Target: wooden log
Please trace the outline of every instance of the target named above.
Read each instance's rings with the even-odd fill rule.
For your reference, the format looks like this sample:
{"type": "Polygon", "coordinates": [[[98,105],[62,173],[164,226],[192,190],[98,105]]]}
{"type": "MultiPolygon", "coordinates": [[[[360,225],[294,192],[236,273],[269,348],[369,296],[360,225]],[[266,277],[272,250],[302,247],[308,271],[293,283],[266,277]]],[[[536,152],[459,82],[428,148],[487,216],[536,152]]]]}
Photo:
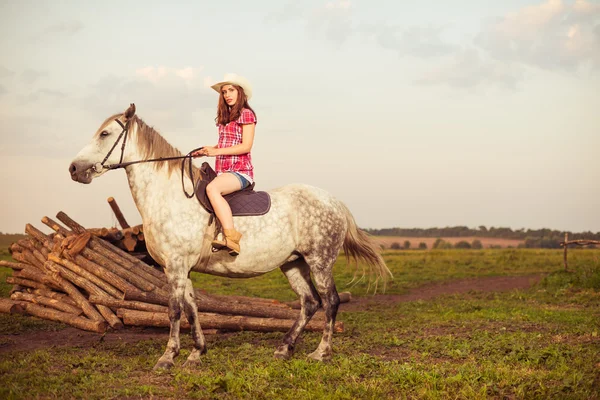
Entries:
{"type": "Polygon", "coordinates": [[[13,285],[10,291],[9,290],[9,295],[11,295],[16,292],[28,291],[27,290],[27,289],[31,289],[18,285],[13,285]]]}
{"type": "Polygon", "coordinates": [[[288,308],[272,307],[256,303],[241,303],[217,301],[212,300],[207,296],[198,297],[196,293],[196,302],[199,311],[213,313],[235,315],[240,315],[265,318],[290,319],[297,319],[299,315],[299,312],[288,308]]]}
{"type": "Polygon", "coordinates": [[[15,271],[13,275],[15,277],[27,279],[38,282],[47,286],[56,289],[60,289],[59,287],[49,280],[46,274],[40,270],[34,267],[30,267],[19,271],[15,271]]]}
{"type": "Polygon", "coordinates": [[[123,300],[138,301],[154,304],[165,305],[163,306],[168,306],[169,302],[169,297],[153,292],[146,292],[134,291],[130,292],[126,291],[123,296],[123,300]]]}
{"type": "Polygon", "coordinates": [[[102,267],[112,275],[119,278],[119,288],[122,292],[129,290],[135,290],[139,289],[143,291],[150,291],[155,290],[156,286],[148,281],[138,274],[137,275],[133,272],[125,268],[119,264],[90,248],[87,248],[82,251],[81,255],[92,262],[102,267]]]}
{"type": "Polygon", "coordinates": [[[9,251],[11,255],[14,252],[20,253],[21,252],[25,249],[17,243],[15,243],[17,242],[13,243],[9,246],[9,251]]]}
{"type": "Polygon", "coordinates": [[[0,266],[10,268],[17,271],[20,270],[27,268],[27,267],[34,268],[34,267],[29,264],[17,262],[13,262],[2,260],[0,260],[0,266]]]}
{"type": "Polygon", "coordinates": [[[29,264],[39,269],[43,269],[43,264],[27,249],[21,247],[23,250],[19,252],[13,252],[11,256],[14,259],[19,262],[29,264]]]}
{"type": "Polygon", "coordinates": [[[114,310],[121,308],[143,311],[152,312],[168,313],[168,307],[160,305],[136,301],[130,301],[115,299],[100,296],[90,295],[89,301],[94,304],[99,304],[107,306],[114,310]]]}
{"type": "Polygon", "coordinates": [[[107,200],[120,225],[123,229],[128,228],[130,227],[125,218],[116,201],[113,197],[109,197],[107,200]]]}
{"type": "Polygon", "coordinates": [[[130,230],[124,230],[123,233],[124,238],[118,242],[123,246],[123,248],[129,252],[135,251],[134,250],[137,245],[137,234],[134,235],[132,231],[130,230]]]}
{"type": "MultiPolygon", "coordinates": [[[[151,275],[164,284],[167,280],[166,275],[161,271],[143,262],[134,256],[117,247],[106,241],[98,239],[99,240],[92,240],[89,247],[101,253],[100,247],[111,252],[113,255],[112,259],[126,268],[141,273],[151,275]]],[[[158,284],[146,278],[146,279],[158,286],[158,284]]]]}
{"type": "Polygon", "coordinates": [[[33,304],[28,304],[24,307],[26,313],[40,318],[64,323],[78,328],[83,330],[101,333],[105,332],[108,324],[104,321],[98,321],[86,319],[72,314],[43,307],[33,304]]]}
{"type": "MultiPolygon", "coordinates": [[[[342,292],[338,294],[340,299],[340,304],[350,302],[351,300],[351,293],[349,292],[342,292]]],[[[293,309],[300,309],[300,300],[296,300],[296,301],[285,303],[293,309]]]]}
{"type": "Polygon", "coordinates": [[[19,303],[19,302],[4,298],[0,298],[0,313],[11,314],[24,314],[25,312],[25,307],[19,303]]]}
{"type": "MultiPolygon", "coordinates": [[[[47,257],[54,262],[60,264],[91,281],[111,295],[117,298],[121,298],[124,290],[133,290],[134,287],[118,276],[78,254],[71,256],[75,262],[60,258],[52,253],[47,257]]],[[[34,227],[27,223],[26,231],[44,244],[45,247],[51,249],[55,247],[53,241],[34,227]]],[[[79,252],[83,252],[90,249],[85,248],[79,252]]]]}
{"type": "Polygon", "coordinates": [[[97,228],[88,228],[87,230],[93,235],[98,237],[112,242],[120,240],[123,238],[123,233],[119,230],[115,229],[97,228]]]}
{"type": "MultiPolygon", "coordinates": [[[[65,264],[69,264],[68,260],[58,259],[62,262],[58,262],[53,259],[48,261],[54,263],[48,267],[69,281],[82,288],[90,294],[101,296],[109,297],[108,293],[101,288],[90,281],[75,273],[65,267],[65,264]]],[[[97,308],[104,319],[115,329],[123,329],[123,324],[115,315],[109,307],[98,305],[97,308]]]]}
{"type": "MultiPolygon", "coordinates": [[[[295,321],[291,320],[268,318],[260,318],[241,316],[225,316],[217,314],[199,313],[198,318],[202,328],[238,331],[247,331],[270,332],[276,331],[287,332],[293,325],[295,321]]],[[[134,310],[122,309],[117,309],[117,315],[122,318],[125,325],[140,326],[169,327],[170,323],[169,318],[167,313],[157,313],[134,310]]],[[[324,327],[323,322],[316,321],[316,322],[311,321],[305,328],[306,331],[321,331],[324,327]]],[[[343,332],[343,322],[336,322],[334,328],[335,332],[343,332]]],[[[189,329],[189,324],[186,319],[184,313],[182,313],[181,326],[189,329]]]]}
{"type": "Polygon", "coordinates": [[[21,301],[25,301],[50,307],[58,310],[76,315],[80,315],[84,312],[79,308],[74,306],[60,301],[59,300],[43,296],[28,293],[16,292],[11,295],[11,300],[21,301]]]}
{"type": "Polygon", "coordinates": [[[24,247],[19,244],[20,243],[14,242],[16,243],[12,243],[9,247],[9,251],[12,253],[13,252],[22,252],[26,249],[24,247]]]}
{"type": "MultiPolygon", "coordinates": [[[[81,293],[74,285],[62,276],[61,276],[59,272],[53,272],[51,278],[62,288],[64,292],[68,293],[69,295],[91,320],[105,321],[102,315],[98,311],[81,293]]],[[[47,261],[45,265],[48,269],[58,271],[65,268],[51,261],[47,261]]]]}
{"type": "Polygon", "coordinates": [[[213,293],[209,293],[203,290],[196,288],[194,289],[196,297],[201,299],[203,295],[214,301],[219,301],[228,303],[259,304],[272,307],[279,307],[289,309],[291,308],[286,304],[274,299],[253,297],[248,296],[232,295],[218,295],[213,293]]]}
{"type": "Polygon", "coordinates": [[[48,291],[40,289],[28,289],[27,292],[35,295],[39,295],[47,297],[58,300],[64,303],[71,304],[69,305],[77,306],[77,303],[67,295],[62,293],[60,293],[53,291],[48,291]]]}
{"type": "Polygon", "coordinates": [[[96,284],[84,277],[76,273],[64,266],[65,260],[59,258],[60,262],[56,262],[54,258],[45,263],[47,267],[53,274],[57,274],[70,282],[80,288],[84,289],[87,293],[91,294],[95,294],[103,296],[110,297],[110,295],[96,284]]]}
{"type": "Polygon", "coordinates": [[[44,216],[41,220],[42,224],[43,223],[52,229],[57,233],[62,235],[62,236],[66,237],[73,233],[63,227],[55,221],[50,218],[46,216],[44,216]]]}
{"type": "MultiPolygon", "coordinates": [[[[87,280],[99,288],[105,293],[116,298],[122,298],[122,292],[115,288],[111,283],[107,282],[101,278],[85,269],[80,266],[82,264],[77,264],[65,259],[58,257],[52,252],[49,256],[49,260],[68,269],[78,276],[76,282],[69,278],[66,278],[78,286],[84,288],[87,292],[88,288],[81,286],[86,284],[82,282],[81,278],[87,280]]],[[[100,275],[104,275],[97,270],[95,272],[100,275]]]]}
{"type": "Polygon", "coordinates": [[[113,329],[118,330],[125,328],[123,323],[110,308],[106,306],[98,304],[96,306],[102,315],[113,329]]]}
{"type": "MultiPolygon", "coordinates": [[[[164,280],[156,277],[148,272],[146,268],[142,267],[142,263],[149,268],[153,268],[138,260],[134,264],[120,257],[110,250],[100,244],[93,241],[89,245],[90,250],[94,252],[100,260],[108,260],[113,269],[121,271],[119,274],[124,277],[133,284],[142,290],[150,291],[155,289],[152,287],[145,287],[148,283],[156,287],[162,287],[166,282],[166,277],[163,273],[164,280]],[[124,273],[122,270],[129,271],[124,273]]],[[[85,256],[89,255],[86,251],[85,256]]]]}
{"type": "Polygon", "coordinates": [[[13,276],[10,276],[6,278],[6,282],[10,284],[23,286],[25,287],[34,288],[38,289],[51,290],[49,287],[44,284],[31,280],[23,278],[21,278],[13,276]]]}
{"type": "Polygon", "coordinates": [[[33,243],[34,239],[23,239],[18,242],[24,249],[25,249],[33,255],[37,261],[39,263],[35,265],[37,265],[42,266],[43,264],[46,260],[45,258],[39,251],[33,243]]]}
{"type": "MultiPolygon", "coordinates": [[[[104,240],[94,237],[93,236],[89,243],[89,247],[101,254],[100,247],[110,250],[117,257],[110,258],[114,261],[120,264],[127,269],[132,270],[141,275],[145,273],[152,275],[159,279],[162,282],[166,283],[167,280],[165,274],[142,262],[121,249],[104,240]]],[[[70,233],[63,228],[60,232],[68,235],[74,233],[81,233],[85,232],[85,228],[73,220],[62,211],[57,214],[58,219],[74,231],[70,233]]],[[[60,229],[60,226],[45,216],[45,220],[49,225],[52,228],[60,229]]]]}

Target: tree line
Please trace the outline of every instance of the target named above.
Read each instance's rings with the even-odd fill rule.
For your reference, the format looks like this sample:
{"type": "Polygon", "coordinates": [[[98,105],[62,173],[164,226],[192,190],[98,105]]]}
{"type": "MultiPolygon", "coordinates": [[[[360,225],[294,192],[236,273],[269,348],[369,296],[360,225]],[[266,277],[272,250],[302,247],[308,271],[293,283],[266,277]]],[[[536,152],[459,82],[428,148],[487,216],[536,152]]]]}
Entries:
{"type": "Polygon", "coordinates": [[[482,225],[477,228],[470,228],[466,226],[461,226],[438,228],[403,228],[365,229],[369,234],[379,236],[429,237],[430,238],[453,237],[481,237],[523,240],[523,244],[519,247],[536,248],[560,248],[560,242],[564,241],[565,233],[569,233],[569,240],[587,239],[590,240],[600,240],[600,232],[594,233],[590,231],[584,232],[576,232],[552,230],[547,228],[532,230],[523,228],[515,230],[504,227],[492,227],[488,228],[482,225]]]}

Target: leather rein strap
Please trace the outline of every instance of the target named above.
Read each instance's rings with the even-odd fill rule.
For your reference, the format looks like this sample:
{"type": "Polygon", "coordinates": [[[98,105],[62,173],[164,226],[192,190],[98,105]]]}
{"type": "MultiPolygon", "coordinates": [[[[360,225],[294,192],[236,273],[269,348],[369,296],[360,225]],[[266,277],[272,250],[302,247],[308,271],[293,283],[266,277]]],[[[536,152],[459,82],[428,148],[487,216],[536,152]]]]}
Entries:
{"type": "Polygon", "coordinates": [[[184,156],[164,157],[126,162],[122,162],[129,129],[129,120],[125,125],[118,119],[114,120],[122,127],[122,131],[113,145],[101,163],[97,163],[93,167],[94,170],[99,173],[104,169],[111,170],[128,167],[127,166],[140,163],[154,162],[158,162],[181,159],[182,188],[187,198],[191,198],[194,197],[195,193],[196,182],[194,182],[193,173],[192,153],[201,150],[203,147],[192,150],[184,156]],[[108,159],[118,144],[121,140],[123,137],[123,142],[121,146],[120,162],[116,164],[105,164],[108,159]],[[186,160],[188,160],[188,170],[193,189],[192,188],[192,193],[188,193],[185,188],[184,181],[186,160]]]}

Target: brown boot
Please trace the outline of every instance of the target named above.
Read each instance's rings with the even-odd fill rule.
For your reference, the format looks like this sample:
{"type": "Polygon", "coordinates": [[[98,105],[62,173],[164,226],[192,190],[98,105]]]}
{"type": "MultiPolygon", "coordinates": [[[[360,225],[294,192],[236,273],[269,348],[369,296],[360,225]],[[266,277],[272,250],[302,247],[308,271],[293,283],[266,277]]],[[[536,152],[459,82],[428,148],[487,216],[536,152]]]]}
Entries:
{"type": "Polygon", "coordinates": [[[234,229],[223,229],[224,236],[224,240],[214,240],[212,243],[212,247],[218,250],[223,249],[227,249],[230,255],[234,256],[238,255],[240,251],[240,247],[239,242],[242,236],[242,234],[234,229]]]}

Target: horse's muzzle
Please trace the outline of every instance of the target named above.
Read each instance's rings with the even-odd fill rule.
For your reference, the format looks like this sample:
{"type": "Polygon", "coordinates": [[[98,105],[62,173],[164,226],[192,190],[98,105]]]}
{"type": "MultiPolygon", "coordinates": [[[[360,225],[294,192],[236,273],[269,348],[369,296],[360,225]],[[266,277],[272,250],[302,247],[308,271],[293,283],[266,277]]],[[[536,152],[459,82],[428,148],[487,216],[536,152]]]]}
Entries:
{"type": "Polygon", "coordinates": [[[91,174],[91,169],[92,165],[90,163],[76,162],[71,163],[69,167],[69,172],[71,176],[72,180],[81,183],[87,184],[91,183],[92,179],[91,174]]]}

